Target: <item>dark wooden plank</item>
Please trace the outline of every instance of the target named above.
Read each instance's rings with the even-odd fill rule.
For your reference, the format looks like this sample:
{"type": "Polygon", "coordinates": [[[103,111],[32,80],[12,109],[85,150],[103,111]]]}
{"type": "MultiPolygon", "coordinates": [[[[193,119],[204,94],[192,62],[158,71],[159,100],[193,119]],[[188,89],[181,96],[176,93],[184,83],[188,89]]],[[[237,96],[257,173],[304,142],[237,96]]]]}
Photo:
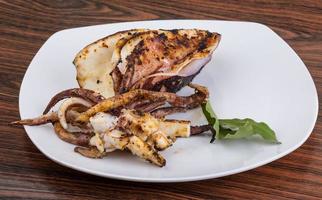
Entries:
{"type": "Polygon", "coordinates": [[[124,199],[144,199],[148,198],[155,199],[165,198],[178,199],[207,199],[220,198],[237,199],[241,198],[264,199],[276,198],[281,199],[322,199],[322,120],[320,112],[317,124],[312,134],[306,143],[300,148],[286,157],[254,170],[226,177],[210,180],[186,183],[166,184],[135,183],[108,179],[92,176],[69,169],[52,162],[42,155],[30,141],[22,128],[8,126],[9,122],[19,118],[18,103],[19,88],[25,71],[33,56],[50,35],[61,29],[114,22],[159,19],[214,19],[252,21],[266,24],[275,31],[291,45],[300,56],[308,67],[316,83],[319,96],[322,96],[322,1],[317,0],[287,1],[283,0],[257,1],[252,0],[242,1],[200,1],[196,0],[184,1],[170,1],[159,3],[159,1],[80,1],[76,0],[68,1],[6,1],[0,0],[0,7],[0,114],[0,194],[0,198],[31,199],[94,199],[101,198],[124,199]]]}

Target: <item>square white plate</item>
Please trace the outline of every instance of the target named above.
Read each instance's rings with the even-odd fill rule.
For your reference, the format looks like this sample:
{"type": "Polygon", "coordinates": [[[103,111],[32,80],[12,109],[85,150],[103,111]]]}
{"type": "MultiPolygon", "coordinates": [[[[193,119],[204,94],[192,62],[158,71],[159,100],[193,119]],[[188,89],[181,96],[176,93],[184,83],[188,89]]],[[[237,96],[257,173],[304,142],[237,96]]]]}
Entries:
{"type": "MultiPolygon", "coordinates": [[[[55,134],[51,125],[47,125],[35,127],[25,127],[26,132],[38,149],[51,159],[65,166],[88,173],[111,178],[136,181],[159,182],[173,182],[199,180],[224,176],[248,170],[260,166],[277,159],[291,152],[300,146],[309,136],[314,126],[318,111],[318,100],[315,85],[306,67],[298,56],[280,37],[267,27],[260,24],[248,22],[210,21],[190,20],[168,20],[166,21],[146,21],[110,24],[70,29],[58,32],[51,36],[40,49],[32,61],[25,75],[21,88],[19,102],[21,118],[27,118],[39,116],[53,95],[62,90],[78,86],[75,78],[76,72],[72,62],[76,53],[84,47],[100,38],[119,31],[133,28],[166,29],[191,28],[204,29],[222,34],[222,40],[211,61],[192,82],[208,86],[210,93],[210,100],[219,118],[242,118],[249,117],[259,121],[265,121],[276,131],[278,139],[283,143],[279,145],[268,144],[264,142],[248,140],[230,141],[217,141],[213,144],[209,144],[210,138],[208,134],[182,139],[178,139],[174,146],[161,153],[167,160],[166,166],[162,168],[149,164],[126,152],[114,152],[105,158],[96,160],[83,157],[73,152],[74,146],[60,140],[55,134]]],[[[171,116],[178,119],[190,119],[195,124],[205,123],[205,119],[198,108],[185,114],[171,116]]]]}

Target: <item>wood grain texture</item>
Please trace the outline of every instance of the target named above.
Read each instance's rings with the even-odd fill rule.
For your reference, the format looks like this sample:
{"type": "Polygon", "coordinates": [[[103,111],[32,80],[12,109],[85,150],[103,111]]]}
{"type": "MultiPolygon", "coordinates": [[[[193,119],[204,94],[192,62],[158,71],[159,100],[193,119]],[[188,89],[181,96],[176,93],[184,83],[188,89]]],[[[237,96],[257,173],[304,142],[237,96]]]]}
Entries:
{"type": "Polygon", "coordinates": [[[38,151],[28,138],[23,128],[8,126],[8,122],[19,119],[18,101],[19,89],[23,76],[30,62],[37,51],[50,35],[57,31],[69,28],[115,22],[160,19],[215,19],[252,21],[266,24],[276,32],[291,45],[303,60],[313,77],[320,97],[322,96],[322,1],[318,0],[278,1],[271,0],[267,1],[249,0],[243,1],[200,1],[196,0],[176,1],[168,1],[161,3],[157,1],[109,1],[101,2],[92,0],[88,1],[41,1],[6,1],[0,0],[0,134],[0,198],[7,199],[114,199],[225,199],[322,199],[322,130],[321,101],[318,121],[312,134],[305,144],[294,152],[274,162],[250,171],[226,177],[204,181],[185,183],[165,184],[136,183],[107,179],[93,176],[78,172],[59,165],[51,161],[38,151]]]}

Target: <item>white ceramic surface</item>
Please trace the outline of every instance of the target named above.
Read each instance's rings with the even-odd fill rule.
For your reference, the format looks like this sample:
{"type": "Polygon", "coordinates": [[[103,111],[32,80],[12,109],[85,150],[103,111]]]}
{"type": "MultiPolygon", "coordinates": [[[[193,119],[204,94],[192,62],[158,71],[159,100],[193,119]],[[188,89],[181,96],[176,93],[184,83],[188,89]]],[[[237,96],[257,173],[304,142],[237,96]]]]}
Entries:
{"type": "MultiPolygon", "coordinates": [[[[199,180],[224,176],[241,172],[260,166],[277,159],[291,152],[300,146],[309,136],[314,126],[318,111],[318,101],[316,89],[308,70],[296,53],[276,34],[266,26],[257,23],[243,22],[213,21],[183,20],[172,20],[170,21],[149,21],[109,24],[71,29],[60,31],[51,36],[40,49],[32,61],[24,77],[20,93],[19,103],[21,118],[28,118],[40,115],[52,96],[59,91],[78,86],[75,77],[76,73],[72,61],[77,52],[88,44],[100,38],[118,31],[135,28],[165,29],[184,28],[192,28],[205,29],[223,34],[222,40],[211,61],[192,82],[208,86],[210,93],[210,99],[219,118],[249,117],[259,121],[265,121],[276,131],[278,139],[283,143],[279,145],[273,145],[258,141],[242,140],[238,141],[217,141],[213,144],[209,144],[210,136],[204,135],[183,139],[178,139],[175,145],[162,153],[167,161],[166,167],[160,168],[143,161],[126,152],[113,152],[107,158],[97,160],[85,158],[73,152],[74,146],[60,140],[55,134],[51,125],[47,125],[35,127],[25,127],[27,134],[40,151],[52,160],[68,167],[88,173],[111,178],[135,181],[160,182],[173,182],[199,180]]],[[[194,124],[202,124],[205,120],[200,110],[196,109],[188,113],[175,115],[172,117],[191,119],[194,124]]]]}

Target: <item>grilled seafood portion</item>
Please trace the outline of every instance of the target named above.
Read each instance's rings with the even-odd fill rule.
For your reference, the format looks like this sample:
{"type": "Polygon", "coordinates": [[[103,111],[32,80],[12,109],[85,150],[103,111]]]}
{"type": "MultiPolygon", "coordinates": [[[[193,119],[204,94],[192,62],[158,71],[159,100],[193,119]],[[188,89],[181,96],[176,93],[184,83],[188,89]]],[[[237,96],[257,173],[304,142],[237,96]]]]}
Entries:
{"type": "Polygon", "coordinates": [[[69,89],[56,94],[47,105],[42,116],[32,119],[26,119],[14,122],[12,124],[33,126],[52,123],[56,134],[63,141],[76,145],[74,151],[89,158],[101,158],[116,150],[126,150],[139,157],[161,167],[166,164],[166,160],[159,152],[172,146],[178,137],[189,137],[212,129],[211,125],[191,126],[190,121],[164,119],[167,115],[178,112],[184,112],[199,106],[207,101],[209,93],[206,87],[190,83],[193,79],[211,59],[214,51],[217,47],[221,38],[220,34],[204,30],[190,29],[161,30],[133,29],[116,33],[103,38],[83,48],[76,56],[73,62],[77,71],[77,80],[80,88],[69,89]],[[174,93],[185,86],[194,89],[194,93],[189,96],[180,96],[174,93]],[[63,101],[57,111],[50,111],[59,101],[63,101]]]}
{"type": "Polygon", "coordinates": [[[210,60],[213,52],[218,45],[221,37],[220,34],[203,30],[191,29],[159,30],[136,29],[119,32],[99,40],[87,46],[78,53],[74,60],[77,71],[77,79],[80,87],[96,91],[107,98],[115,95],[124,93],[133,89],[144,89],[158,91],[176,92],[186,85],[190,83],[193,79],[210,60]]]}
{"type": "Polygon", "coordinates": [[[178,108],[190,109],[199,105],[206,100],[208,96],[208,92],[206,88],[198,85],[189,85],[197,91],[189,96],[179,96],[173,93],[149,91],[140,89],[105,99],[96,92],[84,89],[74,89],[66,90],[55,95],[49,103],[45,110],[44,115],[33,119],[27,119],[14,122],[11,124],[22,125],[39,125],[49,123],[53,124],[54,130],[59,138],[64,141],[78,146],[74,150],[84,156],[91,158],[101,158],[116,150],[128,150],[133,154],[154,164],[161,167],[165,165],[166,161],[159,152],[168,148],[173,145],[177,137],[190,137],[190,135],[197,134],[208,130],[211,128],[199,127],[191,127],[190,121],[180,120],[168,120],[163,117],[172,112],[160,112],[161,109],[168,110],[174,109],[176,113],[178,108]],[[155,111],[159,114],[158,118],[154,116],[154,112],[143,112],[138,109],[132,109],[138,106],[142,108],[147,103],[149,106],[154,105],[158,105],[155,111]],[[63,100],[58,110],[49,112],[51,108],[61,100],[63,100]],[[163,107],[159,108],[160,102],[165,103],[169,103],[171,107],[163,107]],[[159,113],[164,113],[161,117],[159,113]]]}

